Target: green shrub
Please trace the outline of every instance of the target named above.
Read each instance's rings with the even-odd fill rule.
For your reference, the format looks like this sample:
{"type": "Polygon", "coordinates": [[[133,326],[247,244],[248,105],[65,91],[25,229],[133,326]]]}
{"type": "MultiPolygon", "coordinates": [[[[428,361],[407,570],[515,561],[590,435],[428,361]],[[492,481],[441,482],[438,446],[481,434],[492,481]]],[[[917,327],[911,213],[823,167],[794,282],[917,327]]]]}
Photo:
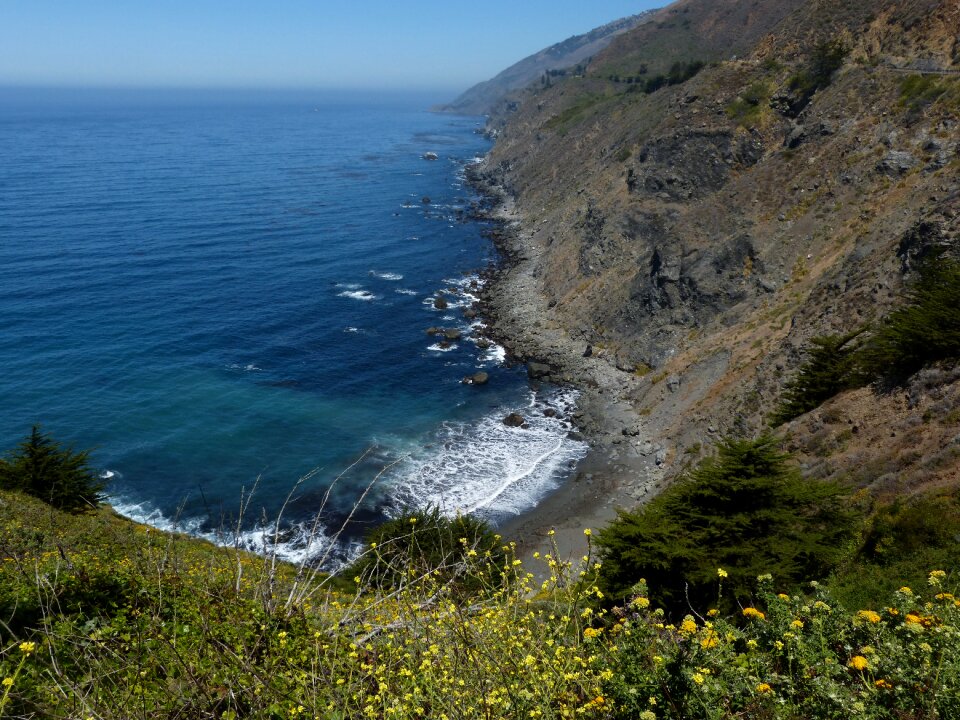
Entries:
{"type": "Polygon", "coordinates": [[[702,461],[672,487],[638,510],[619,513],[619,517],[599,534],[598,541],[602,549],[601,589],[616,603],[629,598],[636,583],[645,578],[655,590],[654,600],[672,614],[682,614],[690,602],[699,606],[716,600],[716,584],[719,567],[730,573],[721,607],[728,610],[748,597],[758,575],[772,572],[777,581],[790,586],[804,579],[825,577],[841,559],[843,549],[852,533],[856,515],[845,507],[838,485],[804,480],[785,454],[777,451],[774,438],[762,437],[756,440],[724,440],[719,444],[716,455],[702,461]]]}
{"type": "Polygon", "coordinates": [[[838,39],[819,43],[815,48],[806,66],[791,78],[788,84],[789,89],[797,95],[795,106],[798,110],[805,106],[817,91],[827,87],[831,84],[834,73],[842,67],[844,61],[850,50],[838,39]]]}
{"type": "Polygon", "coordinates": [[[940,361],[960,359],[960,263],[942,258],[931,258],[921,265],[917,279],[907,292],[905,305],[884,319],[874,334],[857,353],[857,360],[871,376],[877,379],[900,381],[925,366],[940,361]]]}
{"type": "Polygon", "coordinates": [[[936,102],[942,97],[948,94],[952,88],[957,88],[949,79],[943,79],[930,75],[909,75],[900,82],[900,105],[906,108],[912,113],[918,113],[936,102]]]}
{"type": "Polygon", "coordinates": [[[79,452],[63,448],[46,434],[41,432],[39,426],[34,426],[30,436],[0,461],[0,489],[19,491],[36,497],[57,508],[67,510],[79,510],[94,507],[103,500],[102,491],[105,485],[88,466],[89,451],[79,452]]]}
{"type": "Polygon", "coordinates": [[[770,97],[770,89],[768,85],[760,80],[749,85],[727,108],[727,113],[729,117],[739,124],[746,126],[755,124],[760,120],[765,105],[770,97]]]}
{"type": "Polygon", "coordinates": [[[771,419],[771,425],[777,426],[795,418],[817,407],[841,391],[862,385],[860,374],[856,369],[856,347],[852,342],[863,333],[859,330],[849,334],[815,337],[811,339],[811,346],[807,350],[807,359],[801,366],[796,376],[786,384],[781,403],[771,419]]]}
{"type": "Polygon", "coordinates": [[[897,500],[876,510],[873,514],[854,553],[835,572],[830,581],[831,592],[851,607],[867,607],[872,598],[886,596],[902,586],[922,587],[926,582],[926,568],[960,568],[960,500],[955,494],[897,500]]]}
{"type": "Polygon", "coordinates": [[[361,577],[361,584],[376,587],[398,587],[431,572],[469,593],[489,583],[465,572],[468,557],[486,557],[496,565],[502,565],[505,554],[499,538],[485,521],[471,516],[459,515],[453,518],[445,517],[436,507],[424,510],[408,512],[379,526],[370,533],[367,539],[370,547],[346,573],[351,576],[361,577]]]}

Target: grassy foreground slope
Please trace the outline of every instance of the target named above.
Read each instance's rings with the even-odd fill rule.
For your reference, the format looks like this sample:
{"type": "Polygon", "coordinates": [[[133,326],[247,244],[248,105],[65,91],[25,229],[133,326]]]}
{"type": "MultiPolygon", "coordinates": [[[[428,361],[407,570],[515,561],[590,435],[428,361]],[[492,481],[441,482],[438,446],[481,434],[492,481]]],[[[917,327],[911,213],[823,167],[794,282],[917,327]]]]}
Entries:
{"type": "MultiPolygon", "coordinates": [[[[776,579],[760,578],[754,603],[725,616],[710,607],[698,608],[672,625],[651,604],[645,583],[637,583],[627,604],[610,608],[593,582],[597,567],[591,553],[576,568],[544,556],[542,582],[513,556],[510,542],[497,553],[464,546],[460,562],[438,574],[411,565],[400,584],[378,587],[360,576],[337,585],[304,569],[136,525],[105,510],[69,516],[27,496],[0,492],[0,718],[644,718],[820,718],[856,716],[867,718],[950,718],[960,713],[960,605],[949,589],[957,580],[941,571],[931,573],[926,587],[904,588],[863,608],[844,608],[817,584],[802,593],[778,595],[776,579]],[[471,594],[450,577],[471,578],[471,594]]],[[[717,599],[722,598],[727,569],[717,568],[717,599]]],[[[412,521],[400,540],[408,544],[420,531],[412,521]]],[[[385,549],[370,547],[368,554],[397,558],[385,549]]]]}

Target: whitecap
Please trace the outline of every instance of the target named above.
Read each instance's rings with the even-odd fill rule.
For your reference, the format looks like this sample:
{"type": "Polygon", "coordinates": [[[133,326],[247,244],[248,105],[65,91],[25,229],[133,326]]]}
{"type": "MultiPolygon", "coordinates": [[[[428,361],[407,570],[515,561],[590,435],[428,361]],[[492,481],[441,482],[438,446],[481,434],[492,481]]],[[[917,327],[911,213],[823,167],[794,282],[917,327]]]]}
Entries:
{"type": "Polygon", "coordinates": [[[123,476],[117,471],[107,469],[101,472],[98,477],[102,480],[109,481],[120,478],[123,476]]]}
{"type": "Polygon", "coordinates": [[[359,328],[358,328],[350,326],[344,329],[345,334],[346,333],[359,333],[359,328]]]}
{"type": "Polygon", "coordinates": [[[378,299],[378,296],[366,290],[348,290],[338,293],[338,296],[350,298],[363,301],[372,301],[378,299]]]}
{"type": "Polygon", "coordinates": [[[280,559],[293,563],[310,561],[316,562],[326,557],[321,567],[328,572],[334,572],[348,564],[363,550],[358,542],[351,543],[335,542],[329,529],[320,523],[303,522],[281,527],[269,523],[238,531],[236,529],[204,530],[206,518],[197,517],[185,518],[171,518],[148,503],[131,501],[120,498],[112,498],[108,501],[116,512],[136,522],[167,532],[184,533],[207,540],[222,547],[235,547],[268,557],[275,556],[280,559]]]}
{"type": "Polygon", "coordinates": [[[399,289],[395,289],[395,293],[403,295],[412,296],[417,296],[420,294],[413,290],[406,289],[402,288],[397,288],[399,289]]]}
{"type": "Polygon", "coordinates": [[[569,427],[564,419],[544,416],[546,407],[562,407],[576,400],[575,390],[552,390],[541,397],[532,392],[526,407],[504,406],[474,423],[447,422],[437,431],[436,436],[407,458],[389,480],[391,495],[388,512],[396,514],[409,507],[437,506],[446,514],[473,513],[492,519],[518,514],[532,507],[547,493],[558,486],[572,464],[586,455],[588,444],[568,437],[569,427]],[[511,412],[520,412],[526,419],[526,429],[508,428],[501,419],[511,412]]]}
{"type": "Polygon", "coordinates": [[[451,344],[447,346],[443,346],[439,343],[437,343],[432,345],[428,346],[428,350],[436,352],[449,352],[457,348],[457,344],[451,344]]]}
{"type": "Polygon", "coordinates": [[[402,280],[404,276],[402,274],[389,272],[381,272],[370,270],[370,275],[384,280],[391,281],[398,281],[402,280]]]}
{"type": "Polygon", "coordinates": [[[337,282],[339,283],[335,283],[335,287],[341,288],[349,290],[354,290],[361,289],[362,285],[355,283],[341,283],[337,282]]]}

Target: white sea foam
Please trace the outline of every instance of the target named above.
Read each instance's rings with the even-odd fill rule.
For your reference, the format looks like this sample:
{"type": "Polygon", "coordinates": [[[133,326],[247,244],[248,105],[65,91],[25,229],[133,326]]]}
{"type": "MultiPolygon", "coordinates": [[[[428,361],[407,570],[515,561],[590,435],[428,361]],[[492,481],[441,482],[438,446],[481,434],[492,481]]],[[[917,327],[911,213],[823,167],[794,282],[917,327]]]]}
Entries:
{"type": "Polygon", "coordinates": [[[402,274],[387,272],[381,272],[370,270],[370,275],[384,280],[391,281],[398,281],[402,280],[404,276],[402,274]]]}
{"type": "Polygon", "coordinates": [[[294,563],[306,561],[318,562],[325,558],[322,568],[332,572],[351,562],[362,549],[358,543],[334,543],[331,531],[322,525],[303,522],[278,529],[275,525],[262,525],[237,532],[236,528],[211,531],[203,529],[206,523],[205,518],[171,518],[149,504],[126,501],[121,498],[110,498],[109,502],[116,512],[137,522],[168,532],[186,533],[209,541],[224,547],[236,547],[265,556],[275,556],[283,560],[294,563]]]}
{"type": "Polygon", "coordinates": [[[120,472],[108,469],[103,471],[99,475],[99,479],[109,481],[121,478],[120,472]]]}
{"type": "Polygon", "coordinates": [[[507,355],[506,349],[498,344],[494,344],[486,349],[481,357],[481,361],[484,363],[490,363],[498,365],[501,365],[505,362],[507,355]]]}
{"type": "Polygon", "coordinates": [[[457,348],[457,344],[451,344],[445,347],[437,343],[432,345],[428,346],[428,350],[436,352],[449,352],[457,348]]]}
{"type": "Polygon", "coordinates": [[[335,287],[350,290],[354,290],[361,289],[362,285],[355,283],[341,283],[337,282],[339,283],[335,283],[335,287]]]}
{"type": "Polygon", "coordinates": [[[416,291],[402,288],[397,288],[399,289],[395,289],[395,293],[403,295],[412,296],[417,296],[420,294],[416,291]]]}
{"type": "Polygon", "coordinates": [[[358,333],[359,329],[356,327],[349,326],[344,329],[345,334],[346,333],[358,333]]]}
{"type": "Polygon", "coordinates": [[[522,512],[532,507],[548,492],[556,487],[572,463],[586,455],[588,444],[568,438],[569,427],[563,419],[544,417],[543,410],[548,406],[569,405],[577,399],[575,391],[555,390],[542,397],[531,392],[527,407],[503,407],[475,423],[445,423],[433,442],[414,452],[405,460],[390,479],[390,511],[399,514],[405,507],[435,505],[449,515],[457,512],[474,513],[495,519],[522,512]],[[507,413],[519,411],[525,418],[528,428],[509,428],[501,420],[507,413]]]}
{"type": "Polygon", "coordinates": [[[339,296],[364,301],[371,301],[379,299],[378,296],[367,290],[346,290],[337,294],[339,296]]]}
{"type": "Polygon", "coordinates": [[[244,365],[239,364],[235,363],[228,366],[229,369],[234,370],[241,370],[247,372],[253,372],[262,371],[262,368],[259,367],[252,363],[244,365]]]}

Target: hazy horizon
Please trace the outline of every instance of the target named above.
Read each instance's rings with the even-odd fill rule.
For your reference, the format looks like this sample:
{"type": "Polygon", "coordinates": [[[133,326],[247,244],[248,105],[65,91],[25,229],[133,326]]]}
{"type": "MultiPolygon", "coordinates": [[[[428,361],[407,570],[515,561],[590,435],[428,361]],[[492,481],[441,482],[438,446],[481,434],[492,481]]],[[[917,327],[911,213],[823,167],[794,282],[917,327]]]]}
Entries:
{"type": "Polygon", "coordinates": [[[537,0],[521,4],[490,0],[484,4],[461,5],[431,0],[402,4],[371,0],[359,8],[296,0],[289,0],[279,9],[248,0],[172,1],[135,8],[102,0],[78,4],[60,0],[16,1],[6,4],[0,35],[0,88],[11,89],[85,90],[232,91],[248,92],[407,91],[440,94],[442,100],[488,78],[540,49],[622,17],[667,4],[648,0],[600,0],[587,4],[565,0],[550,2],[537,0]]]}

